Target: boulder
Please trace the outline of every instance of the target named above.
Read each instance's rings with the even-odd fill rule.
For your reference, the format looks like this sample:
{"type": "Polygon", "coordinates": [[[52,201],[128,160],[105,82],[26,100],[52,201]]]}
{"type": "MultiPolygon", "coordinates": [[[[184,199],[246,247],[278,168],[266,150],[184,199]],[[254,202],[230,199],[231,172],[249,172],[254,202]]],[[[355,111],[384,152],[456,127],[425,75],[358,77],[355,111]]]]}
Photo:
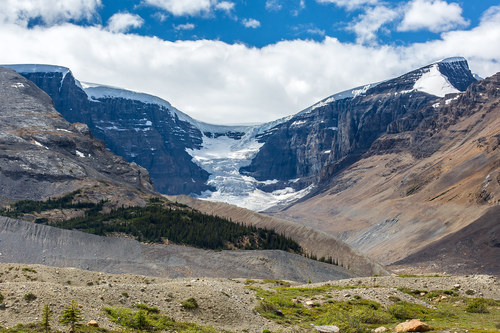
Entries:
{"type": "Polygon", "coordinates": [[[88,322],[87,325],[88,326],[95,327],[99,327],[98,322],[94,320],[92,320],[88,322]]]}
{"type": "Polygon", "coordinates": [[[412,320],[401,323],[396,326],[395,331],[398,332],[425,332],[431,330],[430,326],[427,324],[422,322],[418,319],[412,319],[412,320]]]}
{"type": "Polygon", "coordinates": [[[382,326],[383,327],[379,327],[374,330],[375,333],[380,333],[389,331],[388,330],[387,328],[382,326]]]}
{"type": "Polygon", "coordinates": [[[314,328],[317,332],[326,333],[336,333],[340,332],[340,330],[337,326],[329,325],[326,325],[322,326],[314,326],[314,328]]]}

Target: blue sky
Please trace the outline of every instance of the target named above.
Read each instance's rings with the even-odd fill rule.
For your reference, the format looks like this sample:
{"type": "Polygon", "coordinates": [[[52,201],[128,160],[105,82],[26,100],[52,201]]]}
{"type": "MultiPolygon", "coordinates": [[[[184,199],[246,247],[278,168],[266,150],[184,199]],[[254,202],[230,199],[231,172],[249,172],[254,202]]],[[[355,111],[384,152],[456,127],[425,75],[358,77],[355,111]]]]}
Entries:
{"type": "MultiPolygon", "coordinates": [[[[307,39],[322,41],[325,36],[332,36],[343,42],[356,42],[357,33],[350,27],[365,14],[367,9],[375,7],[369,5],[370,1],[366,1],[364,5],[349,7],[330,1],[321,2],[308,0],[247,0],[218,1],[229,5],[224,9],[213,8],[209,11],[179,10],[173,13],[167,9],[168,5],[162,5],[135,0],[109,1],[104,0],[101,7],[98,11],[101,24],[105,24],[115,13],[128,13],[138,15],[145,21],[140,27],[131,27],[127,31],[147,36],[156,36],[162,39],[171,41],[180,40],[197,40],[201,39],[220,40],[229,43],[243,43],[250,46],[261,47],[284,40],[307,39]]],[[[470,0],[454,2],[441,2],[461,8],[461,14],[451,18],[453,22],[450,26],[431,31],[431,25],[402,31],[397,28],[401,21],[395,18],[381,26],[377,33],[376,42],[383,44],[404,45],[439,38],[439,33],[459,27],[474,26],[478,24],[481,16],[488,8],[500,4],[496,0],[470,0]],[[461,24],[460,15],[465,23],[461,24]]],[[[379,1],[389,10],[400,10],[411,1],[379,1]]],[[[357,1],[343,1],[348,3],[357,1]]]]}
{"type": "Polygon", "coordinates": [[[471,70],[484,77],[500,71],[500,2],[489,0],[407,0],[403,1],[381,0],[121,0],[4,0],[0,13],[0,44],[5,46],[0,54],[0,63],[43,63],[69,67],[78,80],[116,86],[157,95],[197,119],[213,123],[251,123],[269,121],[295,113],[334,93],[357,86],[390,78],[446,57],[463,56],[468,59],[471,70]]]}

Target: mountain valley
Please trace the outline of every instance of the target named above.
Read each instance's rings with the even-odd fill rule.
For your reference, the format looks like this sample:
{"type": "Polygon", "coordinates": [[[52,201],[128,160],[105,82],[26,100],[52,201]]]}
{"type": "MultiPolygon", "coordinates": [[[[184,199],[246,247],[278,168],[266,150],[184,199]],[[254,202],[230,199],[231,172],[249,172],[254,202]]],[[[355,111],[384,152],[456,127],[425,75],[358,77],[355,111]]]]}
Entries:
{"type": "MultiPolygon", "coordinates": [[[[261,125],[247,126],[218,126],[197,121],[176,109],[170,103],[154,96],[96,84],[80,83],[67,68],[43,65],[14,65],[8,66],[34,82],[54,100],[55,107],[67,120],[82,122],[116,154],[148,169],[156,190],[166,194],[189,194],[204,201],[200,202],[173,197],[196,209],[238,220],[243,213],[207,201],[220,201],[273,215],[281,219],[263,223],[267,227],[290,234],[287,225],[292,222],[297,231],[301,226],[322,232],[328,238],[345,241],[357,251],[386,265],[395,264],[410,256],[414,258],[430,244],[437,244],[468,226],[481,229],[482,215],[492,216],[494,223],[499,218],[494,212],[498,195],[498,116],[497,76],[478,82],[469,69],[466,59],[457,57],[439,61],[396,78],[335,94],[292,116],[261,125]]],[[[496,263],[498,235],[493,226],[485,243],[461,258],[452,255],[458,249],[451,247],[441,255],[455,259],[443,260],[430,267],[424,262],[421,269],[465,272],[469,269],[496,274],[500,268],[496,263]],[[482,252],[490,253],[479,266],[469,256],[480,257],[482,252]]],[[[300,231],[292,233],[310,253],[329,255],[324,246],[307,242],[300,231]]]]}

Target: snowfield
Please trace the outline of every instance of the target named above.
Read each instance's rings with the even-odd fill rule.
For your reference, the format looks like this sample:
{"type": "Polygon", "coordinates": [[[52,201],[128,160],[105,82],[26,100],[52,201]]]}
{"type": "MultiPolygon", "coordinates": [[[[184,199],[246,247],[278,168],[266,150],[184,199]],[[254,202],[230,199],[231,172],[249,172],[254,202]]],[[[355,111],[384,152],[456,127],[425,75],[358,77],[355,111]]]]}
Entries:
{"type": "Polygon", "coordinates": [[[264,144],[256,141],[255,134],[261,131],[254,127],[255,131],[250,131],[240,140],[232,139],[226,136],[220,136],[216,138],[203,137],[202,149],[185,149],[193,158],[194,162],[211,174],[207,183],[215,187],[217,191],[205,191],[197,198],[207,200],[227,203],[256,211],[262,211],[279,204],[287,203],[300,198],[308,193],[313,187],[306,188],[300,191],[296,191],[290,187],[268,193],[259,189],[258,185],[268,185],[277,183],[277,180],[259,181],[252,177],[240,174],[239,169],[250,164],[253,158],[264,144]]]}

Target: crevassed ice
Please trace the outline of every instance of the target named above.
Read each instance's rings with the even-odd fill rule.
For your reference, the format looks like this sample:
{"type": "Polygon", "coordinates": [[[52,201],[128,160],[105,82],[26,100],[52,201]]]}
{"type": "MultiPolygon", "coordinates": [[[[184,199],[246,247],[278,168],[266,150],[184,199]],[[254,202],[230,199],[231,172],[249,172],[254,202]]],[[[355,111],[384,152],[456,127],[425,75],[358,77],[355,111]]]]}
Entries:
{"type": "Polygon", "coordinates": [[[207,184],[214,186],[217,190],[204,192],[197,198],[213,201],[224,202],[252,210],[259,211],[265,210],[273,206],[291,201],[299,198],[307,194],[313,187],[299,191],[295,191],[291,187],[269,193],[258,189],[258,185],[262,184],[267,185],[273,184],[279,182],[276,180],[259,181],[252,177],[240,174],[239,169],[250,164],[253,158],[264,143],[259,143],[251,133],[247,133],[242,139],[238,140],[233,139],[223,136],[216,138],[203,137],[202,149],[185,149],[193,157],[193,161],[211,174],[207,184]]]}

